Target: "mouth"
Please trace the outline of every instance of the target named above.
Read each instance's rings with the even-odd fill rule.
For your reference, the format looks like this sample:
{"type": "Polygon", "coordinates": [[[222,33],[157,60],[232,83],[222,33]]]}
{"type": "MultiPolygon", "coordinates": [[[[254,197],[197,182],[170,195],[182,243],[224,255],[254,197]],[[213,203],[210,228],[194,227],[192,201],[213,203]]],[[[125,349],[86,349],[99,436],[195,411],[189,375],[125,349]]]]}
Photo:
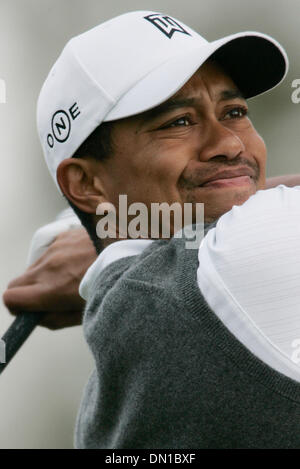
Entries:
{"type": "Polygon", "coordinates": [[[220,187],[220,188],[224,187],[237,186],[251,185],[253,182],[253,178],[250,176],[237,176],[237,177],[218,179],[208,182],[200,186],[201,187],[212,187],[216,188],[220,187]]]}
{"type": "Polygon", "coordinates": [[[213,176],[203,183],[199,187],[214,188],[235,187],[251,185],[254,183],[254,176],[253,171],[249,168],[241,168],[243,169],[238,169],[234,171],[224,171],[217,174],[213,176]]]}

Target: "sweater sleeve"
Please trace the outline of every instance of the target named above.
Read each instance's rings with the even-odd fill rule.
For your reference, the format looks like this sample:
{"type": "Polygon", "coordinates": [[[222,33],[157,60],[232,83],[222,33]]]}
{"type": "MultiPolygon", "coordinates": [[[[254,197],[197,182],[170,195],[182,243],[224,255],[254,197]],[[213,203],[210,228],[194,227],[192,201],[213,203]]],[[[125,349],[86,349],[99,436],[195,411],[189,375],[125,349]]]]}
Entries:
{"type": "MultiPolygon", "coordinates": [[[[85,313],[84,324],[85,335],[95,361],[95,369],[86,387],[77,420],[75,444],[77,448],[166,448],[187,447],[193,439],[192,435],[197,433],[200,439],[198,428],[199,421],[198,394],[205,355],[203,349],[208,340],[202,332],[199,324],[186,314],[183,307],[174,296],[164,289],[138,279],[124,278],[115,262],[113,266],[114,273],[109,273],[114,279],[114,287],[110,288],[102,283],[101,287],[102,295],[89,304],[85,313]]],[[[123,258],[123,270],[128,269],[125,265],[127,261],[123,258]]]]}

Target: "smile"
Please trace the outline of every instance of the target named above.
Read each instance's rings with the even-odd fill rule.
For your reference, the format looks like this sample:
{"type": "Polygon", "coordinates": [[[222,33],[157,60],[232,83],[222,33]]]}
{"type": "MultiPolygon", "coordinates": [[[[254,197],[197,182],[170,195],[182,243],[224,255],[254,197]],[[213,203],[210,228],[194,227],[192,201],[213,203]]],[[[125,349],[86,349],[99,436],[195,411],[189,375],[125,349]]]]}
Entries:
{"type": "Polygon", "coordinates": [[[244,176],[239,176],[227,178],[222,178],[213,180],[203,184],[201,187],[221,188],[233,186],[237,187],[238,186],[252,185],[253,183],[253,179],[252,177],[247,175],[242,175],[244,176]]]}

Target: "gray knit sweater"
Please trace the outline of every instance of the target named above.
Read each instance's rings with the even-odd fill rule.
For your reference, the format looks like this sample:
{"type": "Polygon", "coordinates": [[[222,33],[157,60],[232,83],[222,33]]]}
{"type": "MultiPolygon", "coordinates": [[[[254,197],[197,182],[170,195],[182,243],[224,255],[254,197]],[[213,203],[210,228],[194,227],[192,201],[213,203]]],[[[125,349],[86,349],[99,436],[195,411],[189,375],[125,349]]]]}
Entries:
{"type": "Polygon", "coordinates": [[[93,286],[93,296],[88,301],[84,317],[84,333],[95,360],[95,368],[86,387],[78,415],[75,433],[76,448],[182,449],[223,448],[300,448],[300,385],[270,368],[258,359],[229,332],[206,303],[197,285],[198,250],[185,250],[185,239],[174,238],[170,241],[159,240],[153,243],[140,255],[121,259],[109,265],[100,273],[93,286]]]}

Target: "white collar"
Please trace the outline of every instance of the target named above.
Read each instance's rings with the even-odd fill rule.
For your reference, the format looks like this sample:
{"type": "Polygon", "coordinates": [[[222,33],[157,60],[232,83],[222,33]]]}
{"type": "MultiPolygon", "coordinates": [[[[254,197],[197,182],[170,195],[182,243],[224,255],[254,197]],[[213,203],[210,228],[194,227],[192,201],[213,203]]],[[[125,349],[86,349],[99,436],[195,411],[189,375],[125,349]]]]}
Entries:
{"type": "Polygon", "coordinates": [[[125,257],[138,255],[142,253],[143,250],[151,244],[154,240],[144,239],[134,239],[126,240],[128,239],[114,242],[108,246],[101,252],[96,260],[89,268],[83,278],[80,284],[79,289],[79,293],[82,298],[87,301],[90,295],[90,288],[96,276],[106,267],[113,262],[125,257]]]}

